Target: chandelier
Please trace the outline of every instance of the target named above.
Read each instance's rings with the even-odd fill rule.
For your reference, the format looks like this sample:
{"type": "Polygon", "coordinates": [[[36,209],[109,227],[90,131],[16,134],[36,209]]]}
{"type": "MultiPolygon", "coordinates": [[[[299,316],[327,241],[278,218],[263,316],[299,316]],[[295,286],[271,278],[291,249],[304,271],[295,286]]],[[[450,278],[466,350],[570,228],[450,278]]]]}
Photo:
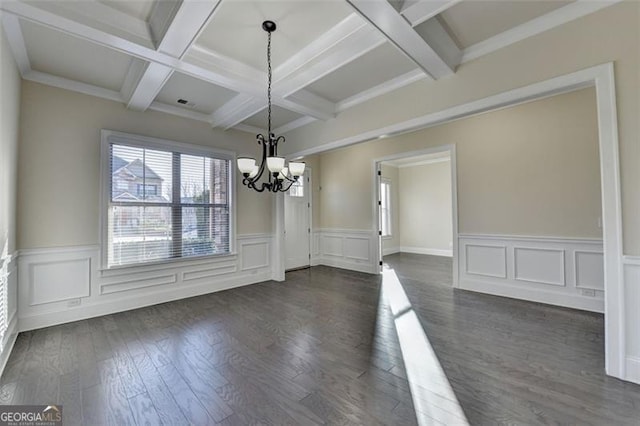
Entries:
{"type": "Polygon", "coordinates": [[[284,158],[277,155],[278,144],[285,141],[284,135],[277,137],[271,130],[271,115],[272,111],[271,96],[272,75],[271,58],[271,35],[276,29],[276,24],[272,21],[267,20],[262,23],[262,29],[268,33],[267,54],[268,76],[268,88],[267,92],[268,102],[268,122],[267,137],[259,133],[256,137],[258,144],[262,146],[262,157],[260,165],[256,165],[256,159],[243,157],[237,159],[238,168],[243,177],[242,184],[259,192],[267,191],[272,192],[285,192],[303,175],[305,168],[305,162],[291,162],[286,167],[284,158]],[[260,182],[264,172],[268,169],[266,181],[260,182]]]}

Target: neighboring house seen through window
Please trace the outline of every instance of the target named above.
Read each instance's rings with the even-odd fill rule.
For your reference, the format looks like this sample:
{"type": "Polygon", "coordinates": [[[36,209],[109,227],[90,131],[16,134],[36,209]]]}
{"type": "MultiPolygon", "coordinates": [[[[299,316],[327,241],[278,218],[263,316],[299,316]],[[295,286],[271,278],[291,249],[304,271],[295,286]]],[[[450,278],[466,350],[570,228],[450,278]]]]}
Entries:
{"type": "Polygon", "coordinates": [[[167,259],[230,253],[231,248],[231,158],[215,158],[215,154],[207,155],[195,155],[171,148],[159,149],[144,146],[136,141],[135,145],[108,143],[109,167],[110,172],[106,230],[106,259],[108,267],[139,264],[167,259]]]}

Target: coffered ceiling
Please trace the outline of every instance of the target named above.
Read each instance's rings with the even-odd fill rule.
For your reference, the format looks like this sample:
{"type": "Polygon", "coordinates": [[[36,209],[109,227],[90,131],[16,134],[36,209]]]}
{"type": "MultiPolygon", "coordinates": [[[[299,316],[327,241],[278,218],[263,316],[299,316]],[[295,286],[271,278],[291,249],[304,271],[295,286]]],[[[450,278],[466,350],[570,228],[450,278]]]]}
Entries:
{"type": "Polygon", "coordinates": [[[278,134],[317,120],[329,120],[351,107],[418,80],[427,79],[433,84],[450,77],[467,62],[612,4],[617,1],[439,0],[213,0],[150,0],[0,1],[4,30],[23,78],[120,102],[134,110],[157,110],[210,123],[214,127],[260,132],[266,125],[266,34],[261,28],[262,21],[269,18],[277,23],[272,50],[274,74],[273,99],[273,122],[278,134]]]}

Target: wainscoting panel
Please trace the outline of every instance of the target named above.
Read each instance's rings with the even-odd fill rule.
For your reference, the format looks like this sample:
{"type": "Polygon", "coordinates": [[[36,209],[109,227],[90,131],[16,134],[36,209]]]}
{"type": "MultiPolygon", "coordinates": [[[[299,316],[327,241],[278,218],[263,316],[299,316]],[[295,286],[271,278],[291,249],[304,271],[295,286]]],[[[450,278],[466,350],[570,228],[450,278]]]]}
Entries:
{"type": "Polygon", "coordinates": [[[575,270],[576,278],[576,286],[579,288],[591,289],[600,291],[604,291],[604,261],[603,252],[592,251],[576,250],[574,253],[575,270]]]}
{"type": "Polygon", "coordinates": [[[136,308],[269,280],[272,276],[270,257],[272,242],[271,234],[254,234],[237,236],[237,253],[218,257],[175,260],[144,266],[118,268],[102,271],[99,266],[100,246],[91,246],[25,250],[19,253],[19,315],[18,328],[22,331],[136,308]]]}
{"type": "Polygon", "coordinates": [[[459,239],[459,286],[463,289],[598,312],[604,312],[604,285],[602,240],[496,235],[480,235],[460,234],[459,239]]]}
{"type": "Polygon", "coordinates": [[[2,374],[16,339],[18,328],[17,307],[18,269],[17,265],[18,253],[14,252],[0,259],[0,295],[1,293],[0,303],[0,376],[2,374]]]}
{"type": "Polygon", "coordinates": [[[91,257],[63,260],[39,262],[30,263],[28,269],[30,288],[30,305],[35,305],[55,302],[67,300],[75,298],[86,297],[90,296],[90,285],[91,257]]]}
{"type": "Polygon", "coordinates": [[[623,261],[624,283],[625,316],[624,320],[625,326],[626,358],[626,380],[640,384],[640,309],[638,308],[640,305],[640,256],[624,256],[623,261]]]}
{"type": "Polygon", "coordinates": [[[321,246],[322,254],[325,256],[344,257],[344,240],[343,236],[339,235],[321,235],[321,246]]]}
{"type": "Polygon", "coordinates": [[[242,261],[242,270],[244,271],[270,267],[269,266],[270,260],[270,239],[263,238],[256,240],[255,238],[251,240],[242,240],[239,242],[242,261]]]}
{"type": "Polygon", "coordinates": [[[517,280],[552,285],[565,286],[565,251],[561,249],[532,248],[514,247],[514,278],[517,280]]]}
{"type": "Polygon", "coordinates": [[[372,231],[368,230],[326,229],[315,230],[312,237],[313,239],[312,265],[323,265],[369,273],[376,273],[377,269],[376,261],[377,257],[374,252],[375,240],[373,239],[378,237],[372,231]]]}
{"type": "Polygon", "coordinates": [[[465,247],[465,273],[469,275],[475,275],[489,277],[506,278],[507,269],[506,262],[506,246],[479,244],[467,244],[465,247]]]}

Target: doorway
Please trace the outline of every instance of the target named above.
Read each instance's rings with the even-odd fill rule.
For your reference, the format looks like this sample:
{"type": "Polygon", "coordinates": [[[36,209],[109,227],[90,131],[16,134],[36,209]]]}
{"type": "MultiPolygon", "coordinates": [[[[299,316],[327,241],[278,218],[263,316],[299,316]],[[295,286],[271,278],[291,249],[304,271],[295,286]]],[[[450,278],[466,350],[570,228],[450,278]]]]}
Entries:
{"type": "Polygon", "coordinates": [[[310,266],[311,223],[311,170],[307,167],[302,178],[292,185],[290,189],[285,194],[284,207],[285,227],[285,271],[297,269],[305,268],[310,266]]]}
{"type": "Polygon", "coordinates": [[[377,220],[379,264],[382,272],[385,256],[397,253],[404,253],[443,257],[451,260],[453,286],[458,287],[458,244],[457,195],[455,157],[455,147],[451,144],[424,150],[402,153],[374,160],[375,186],[374,192],[377,196],[374,207],[377,220]]]}

